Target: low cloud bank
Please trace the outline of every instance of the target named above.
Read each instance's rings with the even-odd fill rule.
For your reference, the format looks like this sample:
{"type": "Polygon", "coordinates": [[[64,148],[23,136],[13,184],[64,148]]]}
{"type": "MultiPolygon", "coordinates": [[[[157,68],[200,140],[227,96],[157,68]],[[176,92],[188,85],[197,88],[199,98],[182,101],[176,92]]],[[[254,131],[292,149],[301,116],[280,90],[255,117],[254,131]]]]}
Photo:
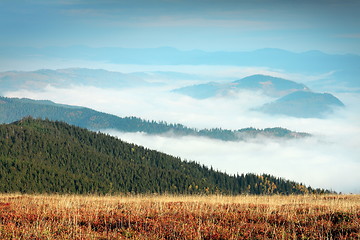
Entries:
{"type": "Polygon", "coordinates": [[[128,89],[103,89],[85,86],[72,86],[62,89],[49,86],[39,91],[29,91],[19,90],[15,92],[7,92],[6,97],[25,97],[35,99],[47,99],[59,103],[89,107],[101,111],[121,116],[135,116],[150,120],[165,121],[172,123],[180,123],[197,129],[220,127],[226,129],[238,129],[248,127],[264,128],[271,127],[283,127],[295,131],[307,132],[313,134],[312,138],[283,141],[278,141],[259,139],[247,142],[225,142],[203,138],[190,137],[172,138],[161,136],[151,136],[138,133],[121,133],[110,130],[105,131],[124,140],[174,155],[179,156],[184,159],[193,160],[231,174],[252,172],[257,173],[267,173],[304,183],[313,187],[320,187],[342,192],[360,193],[360,111],[359,107],[360,99],[360,93],[339,93],[335,95],[345,103],[346,108],[338,110],[326,119],[305,119],[277,116],[270,116],[250,110],[252,108],[273,100],[258,93],[244,91],[227,98],[216,98],[199,100],[169,92],[174,85],[166,85],[161,87],[138,88],[128,89]]]}
{"type": "Polygon", "coordinates": [[[231,174],[242,173],[266,173],[300,182],[315,187],[330,189],[340,192],[349,193],[360,193],[360,188],[358,183],[360,182],[360,165],[358,157],[360,153],[359,149],[351,148],[346,144],[340,144],[327,139],[314,137],[310,138],[284,141],[275,141],[267,139],[261,139],[244,142],[226,142],[196,137],[184,137],[174,138],[162,136],[151,136],[141,133],[123,133],[112,130],[104,130],[104,132],[117,137],[128,142],[134,143],[174,155],[179,156],[183,159],[192,160],[231,174]]]}

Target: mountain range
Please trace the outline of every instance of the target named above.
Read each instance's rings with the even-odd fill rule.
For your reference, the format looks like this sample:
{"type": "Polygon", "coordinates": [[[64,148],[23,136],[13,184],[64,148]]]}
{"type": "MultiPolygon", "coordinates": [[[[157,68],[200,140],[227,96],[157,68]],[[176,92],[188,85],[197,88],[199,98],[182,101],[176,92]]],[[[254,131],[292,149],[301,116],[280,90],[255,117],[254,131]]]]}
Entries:
{"type": "Polygon", "coordinates": [[[213,97],[224,97],[233,95],[242,90],[261,92],[263,94],[274,98],[278,98],[276,101],[269,103],[257,108],[253,108],[253,110],[261,111],[268,114],[285,115],[302,118],[321,118],[332,112],[336,107],[340,108],[345,106],[342,102],[330,93],[319,93],[313,92],[306,85],[292,81],[280,78],[264,75],[253,75],[228,83],[220,83],[212,82],[184,87],[172,90],[174,92],[190,96],[194,98],[203,99],[213,97]]]}
{"type": "Polygon", "coordinates": [[[56,88],[67,88],[75,86],[88,86],[109,89],[117,89],[141,87],[157,87],[178,81],[182,81],[185,83],[189,81],[196,81],[209,80],[209,77],[196,74],[168,71],[149,71],[125,73],[105,70],[103,69],[77,68],[67,68],[65,69],[42,69],[34,71],[12,71],[0,72],[0,94],[3,94],[7,92],[21,90],[40,91],[49,86],[56,88]]]}
{"type": "Polygon", "coordinates": [[[199,50],[183,51],[173,48],[167,47],[138,49],[134,48],[126,48],[108,47],[96,48],[85,46],[72,46],[68,47],[47,47],[43,48],[23,47],[0,47],[0,55],[3,61],[16,59],[32,61],[53,59],[72,60],[83,60],[95,62],[105,62],[119,64],[167,65],[199,65],[248,66],[264,67],[283,70],[288,72],[313,75],[323,75],[324,77],[317,81],[313,81],[312,85],[321,88],[329,87],[333,89],[342,90],[359,90],[360,82],[357,78],[360,74],[360,56],[348,54],[343,55],[335,54],[328,54],[318,51],[310,51],[299,53],[292,52],[280,49],[274,49],[270,48],[244,52],[226,52],[222,51],[214,52],[208,52],[199,50]]]}
{"type": "Polygon", "coordinates": [[[311,91],[308,87],[303,84],[281,78],[274,77],[270,76],[257,74],[258,75],[252,75],[241,79],[227,83],[222,83],[212,82],[184,87],[173,90],[175,92],[183,94],[188,95],[195,98],[201,99],[218,96],[225,96],[230,95],[234,92],[241,90],[261,91],[264,94],[271,97],[281,97],[293,92],[298,91],[311,91]]]}
{"type": "Polygon", "coordinates": [[[227,141],[238,141],[245,140],[257,137],[282,138],[298,138],[310,136],[308,133],[296,132],[283,128],[267,128],[263,129],[247,128],[235,130],[228,130],[219,128],[209,129],[203,129],[199,130],[187,127],[180,124],[169,124],[165,122],[159,122],[143,120],[136,117],[120,117],[113,115],[96,111],[88,108],[54,103],[54,102],[46,100],[37,100],[0,97],[0,123],[10,123],[21,119],[28,116],[36,118],[48,119],[56,121],[62,121],[67,123],[96,131],[110,129],[125,132],[143,132],[149,134],[166,134],[172,136],[196,136],[205,137],[227,141]]]}
{"type": "MultiPolygon", "coordinates": [[[[50,86],[57,88],[68,88],[74,86],[88,86],[109,89],[113,89],[143,87],[155,87],[170,81],[180,81],[184,82],[193,80],[204,81],[204,76],[199,75],[173,72],[144,72],[124,73],[108,71],[100,69],[72,68],[55,70],[45,69],[27,72],[12,71],[0,73],[0,93],[4,94],[8,92],[20,90],[41,91],[50,86]]],[[[236,95],[238,91],[244,90],[261,92],[267,96],[274,98],[280,98],[297,91],[309,92],[300,99],[290,101],[278,99],[276,102],[266,104],[260,108],[255,106],[251,108],[269,114],[274,114],[289,115],[295,117],[312,117],[316,118],[323,117],[332,112],[333,107],[341,107],[345,105],[339,100],[332,101],[335,97],[324,98],[319,94],[311,92],[310,88],[304,84],[281,78],[258,74],[253,75],[237,80],[229,82],[209,82],[202,84],[188,86],[175,89],[172,92],[183,94],[199,99],[204,99],[216,96],[220,97],[236,95]],[[313,110],[307,109],[308,102],[312,100],[313,110]]]]}
{"type": "Polygon", "coordinates": [[[76,85],[109,88],[139,87],[156,85],[154,83],[150,83],[135,75],[109,71],[101,69],[71,68],[67,69],[61,69],[55,70],[45,69],[27,72],[25,71],[9,71],[0,73],[0,91],[3,93],[7,91],[14,91],[19,89],[34,90],[40,90],[48,86],[64,88],[76,85]]]}
{"type": "Polygon", "coordinates": [[[216,193],[229,194],[240,194],[244,193],[257,194],[289,194],[324,193],[329,191],[307,187],[301,184],[267,175],[244,174],[240,175],[229,175],[212,169],[194,162],[183,161],[178,158],[156,151],[132,144],[129,144],[108,135],[93,132],[61,122],[55,122],[47,120],[34,119],[28,117],[10,124],[0,124],[0,192],[43,193],[111,194],[126,193],[165,193],[188,194],[212,194],[216,193]]]}

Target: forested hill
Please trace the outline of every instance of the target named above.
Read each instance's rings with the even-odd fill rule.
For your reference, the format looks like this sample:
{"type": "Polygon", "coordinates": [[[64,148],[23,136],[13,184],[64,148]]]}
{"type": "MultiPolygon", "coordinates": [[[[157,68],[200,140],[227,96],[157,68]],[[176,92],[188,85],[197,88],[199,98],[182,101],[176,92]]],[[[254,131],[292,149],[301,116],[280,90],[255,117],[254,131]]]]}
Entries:
{"type": "Polygon", "coordinates": [[[231,176],[193,162],[187,162],[175,157],[132,144],[127,143],[115,138],[101,133],[97,133],[61,122],[28,118],[9,124],[0,124],[0,192],[46,193],[97,193],[101,194],[120,193],[212,193],[239,194],[239,193],[264,194],[278,193],[283,194],[296,194],[320,192],[326,191],[312,189],[301,184],[267,175],[260,176],[251,174],[231,176]]]}
{"type": "Polygon", "coordinates": [[[238,141],[259,136],[278,138],[296,138],[308,136],[310,134],[291,131],[280,127],[274,128],[257,129],[253,128],[247,128],[236,130],[228,130],[219,128],[213,129],[205,129],[199,130],[187,127],[180,124],[169,124],[165,122],[159,122],[143,120],[136,117],[121,117],[96,111],[88,108],[58,104],[49,101],[0,97],[0,123],[10,123],[21,119],[28,116],[39,118],[65,122],[74,125],[96,131],[106,129],[113,129],[125,132],[142,132],[150,134],[160,134],[171,133],[177,136],[183,136],[188,135],[195,136],[199,136],[229,141],[238,141]]]}

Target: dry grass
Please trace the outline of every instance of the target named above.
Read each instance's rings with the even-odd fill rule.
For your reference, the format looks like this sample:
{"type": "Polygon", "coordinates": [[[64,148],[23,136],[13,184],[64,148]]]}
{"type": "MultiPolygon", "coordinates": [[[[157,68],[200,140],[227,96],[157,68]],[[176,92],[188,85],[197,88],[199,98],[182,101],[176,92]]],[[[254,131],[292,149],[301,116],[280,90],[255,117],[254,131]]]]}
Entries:
{"type": "Polygon", "coordinates": [[[107,196],[50,195],[36,195],[2,194],[0,198],[0,239],[7,239],[360,239],[360,195],[316,195],[294,196],[172,196],[165,195],[107,196]]]}

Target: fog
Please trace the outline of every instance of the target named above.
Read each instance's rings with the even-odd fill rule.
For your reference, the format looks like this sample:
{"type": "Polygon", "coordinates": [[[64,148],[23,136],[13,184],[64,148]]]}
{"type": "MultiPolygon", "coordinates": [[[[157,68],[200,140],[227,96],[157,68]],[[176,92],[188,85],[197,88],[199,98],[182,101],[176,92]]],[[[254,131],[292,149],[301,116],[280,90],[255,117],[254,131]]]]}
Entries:
{"type": "Polygon", "coordinates": [[[316,137],[299,140],[277,141],[266,139],[243,142],[226,142],[202,138],[188,137],[172,138],[161,136],[150,136],[140,133],[122,133],[112,130],[105,130],[105,132],[118,137],[126,141],[138,144],[189,160],[194,160],[200,163],[231,174],[252,172],[260,174],[266,173],[304,183],[313,187],[318,187],[330,189],[343,192],[359,192],[359,188],[360,176],[359,177],[360,165],[357,157],[360,151],[346,144],[340,144],[336,142],[328,142],[316,137]]]}
{"type": "MultiPolygon", "coordinates": [[[[310,186],[331,189],[339,192],[350,193],[360,193],[360,110],[359,106],[360,98],[360,93],[334,93],[347,105],[345,109],[337,111],[325,119],[298,118],[279,116],[270,116],[250,110],[274,99],[264,96],[260,93],[243,91],[228,97],[218,97],[200,100],[170,92],[174,88],[182,85],[183,81],[173,81],[157,87],[118,89],[102,89],[89,86],[71,86],[61,89],[50,86],[38,91],[31,91],[21,90],[5,93],[6,97],[25,97],[35,99],[47,99],[59,103],[89,107],[96,110],[121,116],[134,116],[149,120],[166,121],[170,123],[180,123],[193,128],[207,128],[220,127],[226,129],[238,129],[248,127],[264,128],[271,127],[283,127],[295,131],[301,131],[310,133],[314,136],[309,138],[291,140],[255,139],[244,142],[228,142],[198,137],[186,137],[152,136],[141,133],[123,133],[110,129],[104,129],[103,131],[126,141],[138,144],[186,159],[195,161],[231,174],[242,173],[266,173],[303,183],[310,186]]],[[[211,69],[213,73],[223,74],[229,78],[239,75],[238,79],[255,70],[246,68],[223,68],[219,67],[211,69]]],[[[256,73],[272,73],[277,72],[267,69],[256,69],[256,73]]],[[[286,77],[286,73],[278,72],[272,76],[286,77]]],[[[196,71],[206,71],[205,66],[199,66],[196,71]]],[[[307,76],[307,80],[317,79],[318,76],[307,76]]],[[[195,71],[195,68],[187,68],[188,72],[195,71]]]]}

